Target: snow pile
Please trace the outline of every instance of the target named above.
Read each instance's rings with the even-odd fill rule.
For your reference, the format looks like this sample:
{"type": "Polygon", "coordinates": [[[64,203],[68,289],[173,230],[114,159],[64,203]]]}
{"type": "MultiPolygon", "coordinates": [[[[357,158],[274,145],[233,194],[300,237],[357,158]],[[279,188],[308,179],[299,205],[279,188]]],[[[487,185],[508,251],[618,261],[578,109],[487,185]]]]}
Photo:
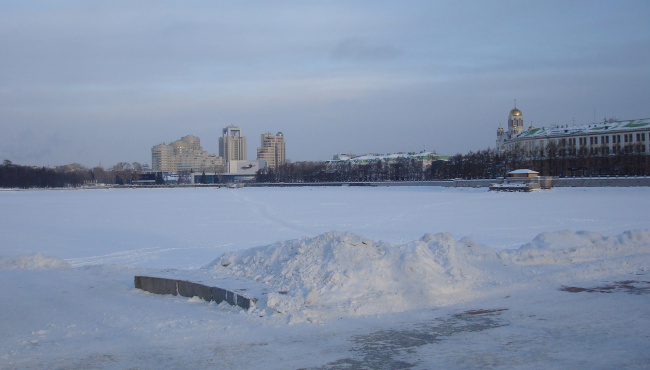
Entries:
{"type": "Polygon", "coordinates": [[[485,254],[485,250],[469,240],[455,241],[450,234],[426,235],[419,240],[408,244],[396,246],[370,240],[352,233],[330,232],[313,238],[303,238],[252,249],[225,254],[205,267],[229,272],[234,275],[252,279],[270,286],[265,307],[274,312],[291,314],[294,320],[300,320],[301,313],[305,318],[324,317],[340,314],[354,315],[401,311],[418,307],[448,304],[466,299],[476,285],[487,281],[486,274],[476,267],[476,259],[485,254]]]}
{"type": "Polygon", "coordinates": [[[609,276],[613,276],[617,274],[645,274],[650,267],[650,230],[631,230],[618,235],[606,237],[598,233],[582,231],[577,232],[563,231],[540,234],[532,241],[515,250],[499,252],[499,257],[506,262],[524,269],[517,274],[523,277],[551,280],[560,284],[566,284],[573,281],[596,280],[602,280],[609,276]]]}
{"type": "Polygon", "coordinates": [[[586,262],[650,253],[650,230],[641,230],[627,231],[619,235],[607,237],[597,233],[584,231],[573,232],[566,230],[552,233],[548,232],[540,234],[530,243],[525,244],[515,251],[505,251],[501,253],[502,258],[509,255],[515,263],[526,265],[559,264],[586,262]]]}
{"type": "Polygon", "coordinates": [[[303,238],[225,254],[204,267],[257,281],[269,287],[267,297],[258,301],[258,309],[277,314],[285,314],[294,322],[318,320],[341,315],[361,315],[403,311],[423,307],[438,307],[468,300],[541,275],[559,280],[581,276],[593,278],[595,274],[635,272],[650,267],[650,231],[629,231],[617,236],[605,237],[597,233],[560,231],[540,234],[532,241],[515,250],[506,251],[478,245],[470,239],[454,240],[449,233],[427,234],[417,241],[401,245],[394,245],[372,241],[354,233],[331,232],[311,238],[303,238]]]}
{"type": "Polygon", "coordinates": [[[47,257],[39,253],[35,253],[37,254],[23,255],[12,257],[0,258],[0,269],[4,270],[23,269],[28,269],[32,270],[41,269],[66,268],[72,268],[66,261],[51,257],[47,257]]]}

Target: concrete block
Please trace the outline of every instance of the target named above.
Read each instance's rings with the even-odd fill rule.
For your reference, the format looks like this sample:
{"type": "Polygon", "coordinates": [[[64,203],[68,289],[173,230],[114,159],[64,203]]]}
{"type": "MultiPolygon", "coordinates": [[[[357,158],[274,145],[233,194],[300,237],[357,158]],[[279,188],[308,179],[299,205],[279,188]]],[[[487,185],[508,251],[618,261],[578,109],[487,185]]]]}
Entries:
{"type": "Polygon", "coordinates": [[[144,276],[136,276],[134,280],[135,280],[135,287],[142,290],[157,294],[167,294],[176,295],[178,294],[177,285],[175,280],[161,278],[157,278],[144,276]]]}
{"type": "Polygon", "coordinates": [[[215,303],[220,303],[224,301],[226,301],[226,295],[227,291],[223,289],[216,287],[212,287],[211,290],[211,300],[217,302],[215,303]]]}
{"type": "Polygon", "coordinates": [[[178,280],[178,294],[185,297],[192,297],[197,296],[202,299],[207,301],[211,301],[211,294],[210,287],[201,284],[178,280]]]}

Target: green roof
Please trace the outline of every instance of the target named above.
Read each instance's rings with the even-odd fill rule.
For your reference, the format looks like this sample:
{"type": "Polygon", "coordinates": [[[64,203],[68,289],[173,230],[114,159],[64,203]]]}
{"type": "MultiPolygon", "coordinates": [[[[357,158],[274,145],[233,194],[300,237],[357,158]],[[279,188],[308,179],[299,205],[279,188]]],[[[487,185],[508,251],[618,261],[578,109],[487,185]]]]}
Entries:
{"type": "Polygon", "coordinates": [[[645,119],[627,120],[615,121],[611,122],[593,123],[584,125],[544,127],[536,128],[532,130],[526,131],[511,140],[518,138],[530,138],[553,137],[571,135],[589,135],[590,133],[597,134],[602,134],[604,130],[611,131],[627,131],[641,129],[645,128],[650,129],[650,118],[643,118],[645,119]]]}

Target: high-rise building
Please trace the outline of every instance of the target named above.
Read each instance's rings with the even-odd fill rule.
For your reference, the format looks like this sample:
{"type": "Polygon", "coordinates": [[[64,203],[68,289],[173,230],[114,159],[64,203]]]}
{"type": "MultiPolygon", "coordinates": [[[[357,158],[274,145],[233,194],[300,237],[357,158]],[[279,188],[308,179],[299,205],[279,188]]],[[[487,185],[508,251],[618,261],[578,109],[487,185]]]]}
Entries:
{"type": "Polygon", "coordinates": [[[224,158],[226,164],[228,164],[232,161],[237,160],[247,160],[246,149],[246,137],[242,135],[241,129],[236,126],[232,125],[223,129],[222,137],[219,138],[219,156],[224,158]]]}
{"type": "Polygon", "coordinates": [[[223,172],[224,162],[223,158],[217,156],[203,151],[198,137],[192,135],[188,135],[170,144],[161,144],[157,145],[152,148],[152,170],[156,172],[178,173],[181,172],[198,172],[202,171],[211,172],[223,172]]]}
{"type": "Polygon", "coordinates": [[[219,155],[227,161],[234,160],[247,160],[246,151],[246,137],[242,135],[241,128],[232,125],[223,129],[222,137],[219,138],[219,155]]]}
{"type": "Polygon", "coordinates": [[[257,159],[266,161],[269,169],[274,169],[285,163],[285,144],[282,132],[279,132],[275,135],[269,133],[261,134],[261,147],[257,147],[257,159]]]}
{"type": "Polygon", "coordinates": [[[174,156],[174,151],[173,146],[162,143],[151,148],[152,154],[152,170],[158,172],[163,172],[176,173],[177,169],[176,162],[174,156]]]}

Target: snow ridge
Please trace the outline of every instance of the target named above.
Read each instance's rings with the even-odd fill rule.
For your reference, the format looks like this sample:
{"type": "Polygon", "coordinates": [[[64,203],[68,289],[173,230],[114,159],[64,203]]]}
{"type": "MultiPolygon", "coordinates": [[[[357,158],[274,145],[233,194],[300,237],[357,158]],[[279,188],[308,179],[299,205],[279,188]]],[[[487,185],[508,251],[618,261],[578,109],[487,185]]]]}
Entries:
{"type": "Polygon", "coordinates": [[[584,262],[642,254],[647,254],[650,250],[650,230],[637,230],[627,231],[621,234],[609,237],[604,236],[598,233],[583,231],[573,232],[566,230],[555,232],[547,232],[540,234],[531,242],[525,244],[515,251],[502,251],[502,256],[509,255],[515,263],[527,265],[535,265],[555,263],[569,263],[584,262]]]}
{"type": "Polygon", "coordinates": [[[650,231],[637,230],[610,237],[590,232],[576,232],[564,231],[540,234],[532,241],[515,250],[502,250],[478,245],[470,239],[455,240],[450,233],[426,234],[417,241],[399,245],[373,241],[356,234],[347,232],[330,232],[311,238],[305,237],[241,251],[227,253],[203,267],[255,280],[268,286],[269,292],[265,301],[258,302],[258,308],[273,314],[287,314],[291,322],[314,321],[340,315],[360,315],[396,312],[425,307],[438,307],[472,299],[504,286],[514,284],[524,278],[547,275],[574,279],[581,276],[592,276],[594,272],[633,271],[650,267],[650,231]],[[620,263],[622,259],[633,255],[632,263],[620,263]],[[530,269],[531,264],[541,268],[530,269]]]}

